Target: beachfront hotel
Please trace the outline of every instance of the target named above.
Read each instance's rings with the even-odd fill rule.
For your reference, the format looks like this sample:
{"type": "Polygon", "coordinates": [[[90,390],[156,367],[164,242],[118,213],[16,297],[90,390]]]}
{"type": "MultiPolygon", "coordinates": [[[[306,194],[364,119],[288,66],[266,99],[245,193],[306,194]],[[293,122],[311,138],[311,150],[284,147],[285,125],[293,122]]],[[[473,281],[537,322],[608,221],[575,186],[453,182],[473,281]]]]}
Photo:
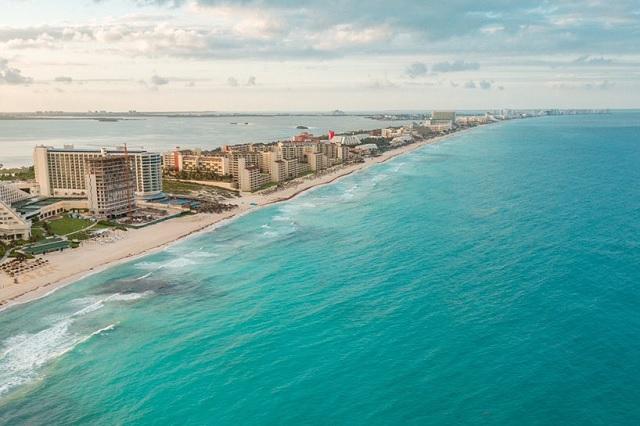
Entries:
{"type": "Polygon", "coordinates": [[[171,171],[180,172],[184,171],[191,172],[206,172],[215,174],[219,176],[227,176],[231,174],[229,158],[223,154],[218,152],[204,152],[198,149],[194,150],[181,150],[178,148],[163,155],[163,166],[166,170],[171,171]]]}
{"type": "Polygon", "coordinates": [[[28,194],[18,189],[16,185],[4,182],[0,182],[0,240],[25,240],[30,238],[31,234],[31,222],[25,218],[16,210],[11,206],[30,197],[28,194]]]}
{"type": "Polygon", "coordinates": [[[131,213],[135,208],[135,182],[130,163],[124,156],[107,154],[104,149],[100,156],[86,159],[87,166],[86,185],[88,196],[88,208],[95,216],[112,218],[131,213]]]}
{"type": "MultiPolygon", "coordinates": [[[[98,149],[78,149],[69,144],[62,148],[56,148],[45,146],[38,146],[34,148],[33,157],[36,181],[42,196],[64,198],[84,198],[88,196],[86,176],[88,159],[95,158],[102,155],[103,150],[98,149]]],[[[162,159],[160,154],[141,150],[131,150],[126,153],[130,161],[135,183],[135,194],[138,199],[153,199],[162,197],[162,159]]],[[[124,150],[104,150],[108,154],[114,156],[125,156],[124,150]]]]}
{"type": "MultiPolygon", "coordinates": [[[[230,177],[233,186],[245,192],[252,192],[271,182],[278,183],[296,178],[310,172],[318,172],[346,161],[350,157],[353,147],[346,144],[327,141],[318,141],[306,132],[299,137],[295,137],[290,141],[267,144],[259,144],[225,145],[218,151],[184,150],[176,149],[163,155],[163,168],[168,172],[181,172],[212,173],[222,177],[230,177]]],[[[352,144],[359,144],[361,140],[354,136],[335,139],[352,144]]]]}
{"type": "Polygon", "coordinates": [[[435,132],[439,132],[448,131],[453,129],[456,123],[456,111],[433,111],[430,119],[426,122],[426,127],[435,132]]]}

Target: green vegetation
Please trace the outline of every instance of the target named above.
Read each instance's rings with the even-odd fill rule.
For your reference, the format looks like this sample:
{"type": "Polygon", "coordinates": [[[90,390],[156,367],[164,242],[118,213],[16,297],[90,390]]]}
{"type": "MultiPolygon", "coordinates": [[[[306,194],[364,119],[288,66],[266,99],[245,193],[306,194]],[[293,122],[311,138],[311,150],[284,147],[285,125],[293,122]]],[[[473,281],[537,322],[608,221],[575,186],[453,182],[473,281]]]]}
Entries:
{"type": "Polygon", "coordinates": [[[81,231],[73,234],[68,237],[71,241],[75,240],[80,241],[86,240],[91,238],[91,232],[89,231],[81,231]]]}
{"type": "Polygon", "coordinates": [[[210,171],[181,171],[179,172],[173,172],[172,176],[177,179],[188,180],[212,181],[231,182],[231,176],[222,176],[210,171]]]}
{"type": "Polygon", "coordinates": [[[205,185],[193,183],[186,182],[182,182],[174,180],[164,179],[163,182],[163,191],[174,194],[180,194],[187,195],[193,192],[201,190],[206,189],[205,185]]]}
{"type": "Polygon", "coordinates": [[[270,182],[263,185],[255,191],[253,192],[257,192],[277,185],[277,183],[275,182],[270,182]]]}
{"type": "Polygon", "coordinates": [[[0,169],[0,179],[5,181],[10,180],[30,180],[35,179],[35,174],[33,165],[30,167],[14,168],[0,169]]]}
{"type": "Polygon", "coordinates": [[[31,230],[31,237],[30,242],[35,242],[44,239],[47,235],[45,230],[41,227],[38,227],[34,226],[31,230]]]}
{"type": "Polygon", "coordinates": [[[63,218],[51,221],[47,224],[49,229],[52,234],[59,235],[65,235],[79,231],[91,225],[92,223],[90,220],[73,218],[69,216],[64,216],[63,218]]]}
{"type": "Polygon", "coordinates": [[[118,230],[128,231],[128,229],[126,226],[113,221],[107,220],[100,220],[97,224],[95,228],[98,229],[114,228],[118,230]]]}
{"type": "Polygon", "coordinates": [[[163,190],[168,193],[172,194],[185,195],[189,195],[193,192],[203,191],[208,192],[218,192],[216,193],[224,192],[235,195],[238,192],[231,190],[214,186],[188,182],[179,181],[171,179],[163,179],[163,190]]]}

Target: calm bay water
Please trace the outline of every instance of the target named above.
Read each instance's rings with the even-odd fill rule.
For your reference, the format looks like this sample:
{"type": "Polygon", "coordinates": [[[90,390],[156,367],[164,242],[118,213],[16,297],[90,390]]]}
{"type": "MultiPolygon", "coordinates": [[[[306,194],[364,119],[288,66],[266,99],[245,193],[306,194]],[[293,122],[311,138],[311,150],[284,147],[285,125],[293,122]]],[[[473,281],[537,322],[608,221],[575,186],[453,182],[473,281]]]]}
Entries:
{"type": "Polygon", "coordinates": [[[374,167],[285,203],[256,211],[216,231],[187,240],[164,251],[94,275],[41,300],[0,314],[0,424],[511,424],[639,424],[640,411],[640,113],[623,113],[604,116],[553,117],[509,122],[478,129],[374,167]]]}
{"type": "Polygon", "coordinates": [[[66,144],[74,144],[78,147],[87,147],[94,148],[120,146],[125,143],[131,147],[164,152],[179,146],[185,148],[215,148],[225,144],[233,144],[253,142],[268,142],[285,139],[304,131],[296,128],[299,124],[308,127],[310,132],[316,134],[326,134],[330,129],[338,132],[378,128],[392,125],[397,126],[410,122],[398,121],[379,121],[356,116],[277,116],[273,117],[257,116],[182,118],[152,117],[111,122],[101,122],[94,120],[0,120],[0,162],[7,167],[31,165],[33,146],[40,144],[59,146],[66,144]]]}

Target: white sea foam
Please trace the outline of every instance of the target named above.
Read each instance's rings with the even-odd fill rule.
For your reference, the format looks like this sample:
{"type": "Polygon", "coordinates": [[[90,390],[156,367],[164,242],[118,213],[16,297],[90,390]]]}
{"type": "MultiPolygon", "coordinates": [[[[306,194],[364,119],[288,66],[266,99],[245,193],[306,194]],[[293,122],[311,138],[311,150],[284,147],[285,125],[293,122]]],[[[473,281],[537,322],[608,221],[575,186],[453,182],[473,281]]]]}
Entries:
{"type": "Polygon", "coordinates": [[[73,305],[85,305],[81,308],[59,318],[49,327],[32,334],[22,334],[10,337],[0,345],[0,396],[19,386],[38,380],[40,376],[40,369],[45,365],[60,357],[84,342],[95,336],[115,328],[117,324],[113,323],[87,334],[79,334],[71,331],[70,327],[82,317],[103,307],[108,302],[137,300],[152,295],[152,290],[141,293],[116,293],[104,296],[81,298],[72,301],[73,305]]]}
{"type": "Polygon", "coordinates": [[[140,262],[136,264],[136,268],[138,269],[156,271],[164,268],[173,269],[183,268],[189,266],[196,264],[196,262],[190,259],[185,256],[176,258],[166,262],[140,262]]]}
{"type": "Polygon", "coordinates": [[[44,365],[58,358],[95,335],[114,328],[116,324],[111,324],[84,336],[71,333],[68,328],[75,321],[70,317],[57,323],[52,326],[37,333],[14,336],[6,340],[2,346],[2,352],[0,352],[0,396],[18,386],[26,384],[39,378],[38,370],[44,365]]]}
{"type": "Polygon", "coordinates": [[[186,257],[191,258],[207,258],[216,257],[220,256],[216,253],[206,251],[202,250],[197,250],[199,251],[195,251],[189,252],[186,256],[186,257]]]}

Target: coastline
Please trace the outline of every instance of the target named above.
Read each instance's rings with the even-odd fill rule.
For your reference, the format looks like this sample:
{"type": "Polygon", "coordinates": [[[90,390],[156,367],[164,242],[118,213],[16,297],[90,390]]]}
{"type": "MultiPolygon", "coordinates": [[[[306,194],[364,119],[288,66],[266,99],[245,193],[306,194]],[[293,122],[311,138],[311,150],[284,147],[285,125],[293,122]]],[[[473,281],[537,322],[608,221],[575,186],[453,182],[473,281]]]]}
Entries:
{"type": "Polygon", "coordinates": [[[187,238],[215,230],[248,213],[269,205],[288,201],[312,189],[334,183],[345,177],[366,169],[373,165],[383,163],[401,155],[414,151],[426,145],[436,144],[472,129],[466,129],[454,133],[437,137],[401,147],[384,153],[377,157],[368,158],[362,163],[352,164],[315,178],[302,181],[282,190],[267,194],[254,194],[244,195],[236,200],[238,207],[228,212],[212,214],[204,213],[176,218],[141,229],[120,232],[121,239],[108,244],[86,243],[79,248],[58,253],[47,254],[44,258],[49,259],[49,265],[37,271],[25,275],[22,279],[27,281],[0,288],[0,311],[45,297],[57,290],[89,276],[109,268],[162,250],[187,238]]]}

